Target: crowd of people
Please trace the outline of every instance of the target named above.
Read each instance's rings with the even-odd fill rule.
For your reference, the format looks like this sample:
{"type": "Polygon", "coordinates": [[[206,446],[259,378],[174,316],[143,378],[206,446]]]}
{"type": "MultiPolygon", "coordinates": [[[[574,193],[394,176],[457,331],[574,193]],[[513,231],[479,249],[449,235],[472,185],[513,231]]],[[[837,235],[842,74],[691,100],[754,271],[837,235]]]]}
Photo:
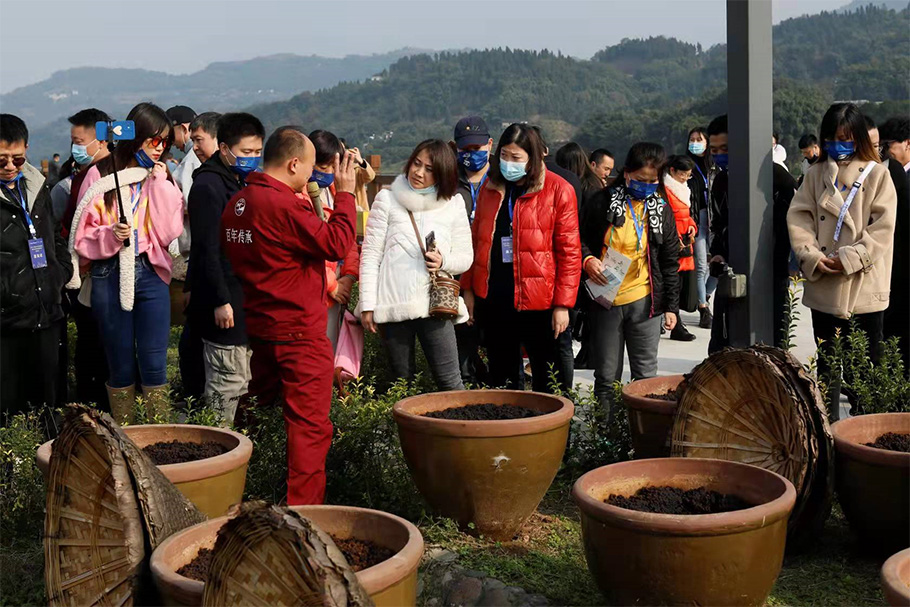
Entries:
{"type": "MultiPolygon", "coordinates": [[[[183,105],[165,110],[142,102],[126,116],[135,126],[135,138],[110,145],[95,129],[111,117],[94,107],[70,116],[72,155],[47,176],[27,161],[28,129],[20,117],[0,114],[0,262],[2,266],[2,416],[34,407],[45,410],[71,400],[95,403],[121,421],[134,420],[139,393],[151,414],[166,413],[171,406],[167,374],[174,271],[185,265],[182,306],[185,318],[179,349],[183,393],[218,406],[225,424],[244,423],[240,412],[248,401],[282,404],[288,437],[288,501],[292,504],[321,503],[325,486],[324,462],[331,440],[329,413],[340,330],[351,311],[366,331],[380,334],[394,376],[413,380],[418,339],[439,390],[456,390],[472,384],[523,389],[529,367],[532,389],[571,388],[575,367],[593,368],[596,395],[607,412],[613,411],[612,384],[621,378],[627,355],[633,381],[657,375],[662,332],[679,341],[694,341],[679,312],[698,313],[698,326],[711,330],[709,353],[728,346],[728,300],[719,288],[730,256],[728,178],[730,170],[726,115],[691,129],[679,156],[652,142],[634,143],[618,168],[613,153],[568,142],[552,155],[539,127],[512,123],[495,142],[483,118],[473,115],[457,122],[451,140],[420,141],[393,182],[369,201],[365,189],[376,173],[356,149],[331,132],[284,125],[268,135],[260,119],[248,113],[198,113],[183,105]],[[67,318],[75,323],[75,393],[68,393],[67,318]],[[361,243],[357,241],[357,211],[369,211],[361,243]],[[167,165],[172,147],[185,154],[179,164],[167,165]]],[[[773,252],[775,335],[783,336],[783,307],[789,276],[801,271],[815,336],[826,344],[853,319],[868,333],[873,361],[883,340],[896,335],[908,362],[910,124],[896,117],[877,128],[854,104],[833,104],[821,121],[819,133],[799,140],[805,168],[798,183],[783,164],[787,153],[774,135],[773,252]]]]}

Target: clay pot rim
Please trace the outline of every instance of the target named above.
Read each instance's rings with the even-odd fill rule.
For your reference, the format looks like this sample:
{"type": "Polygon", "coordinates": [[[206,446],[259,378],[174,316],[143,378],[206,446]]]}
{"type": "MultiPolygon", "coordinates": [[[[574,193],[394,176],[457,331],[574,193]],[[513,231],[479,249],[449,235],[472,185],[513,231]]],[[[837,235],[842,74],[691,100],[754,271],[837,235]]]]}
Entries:
{"type": "Polygon", "coordinates": [[[715,536],[740,533],[749,530],[763,528],[780,520],[789,518],[796,499],[796,490],[791,482],[777,473],[759,467],[731,461],[703,458],[653,458],[655,459],[634,460],[607,465],[588,472],[578,479],[573,486],[572,496],[580,511],[591,518],[616,526],[655,534],[679,536],[715,536]],[[666,462],[676,460],[692,465],[704,462],[734,469],[749,469],[776,479],[782,486],[782,493],[773,500],[745,509],[731,512],[699,515],[675,515],[643,512],[622,508],[605,503],[590,496],[588,490],[605,469],[617,470],[626,467],[634,469],[647,462],[666,462]]]}
{"type": "Polygon", "coordinates": [[[651,393],[654,388],[648,388],[648,382],[657,381],[664,383],[671,381],[676,381],[675,388],[679,387],[685,379],[685,374],[669,375],[634,381],[622,387],[623,401],[627,408],[667,415],[672,415],[678,406],[678,401],[671,401],[649,398],[644,395],[645,392],[651,393]]]}
{"type": "MultiPolygon", "coordinates": [[[[223,428],[218,427],[187,424],[143,424],[141,425],[123,426],[123,430],[128,436],[132,429],[163,428],[192,429],[195,433],[201,429],[227,435],[237,440],[237,445],[225,453],[217,456],[195,461],[157,466],[168,478],[174,484],[195,481],[222,475],[238,468],[248,463],[252,453],[253,445],[251,440],[242,434],[223,428]]],[[[36,455],[36,460],[49,462],[52,450],[52,440],[40,445],[36,455]]]]}
{"type": "MultiPolygon", "coordinates": [[[[831,432],[833,437],[836,452],[871,465],[894,467],[903,467],[910,466],[910,454],[871,447],[848,439],[843,436],[844,431],[849,429],[853,426],[863,425],[867,420],[888,418],[897,419],[905,419],[910,418],[910,413],[893,412],[895,413],[864,414],[841,420],[831,425],[831,432]]],[[[883,433],[896,430],[882,430],[883,433]]]]}
{"type": "MultiPolygon", "coordinates": [[[[431,418],[412,413],[406,409],[434,397],[439,398],[439,392],[409,397],[398,402],[393,407],[393,416],[399,425],[408,427],[422,433],[467,438],[487,438],[521,436],[550,431],[568,424],[574,415],[574,405],[569,399],[548,394],[511,390],[466,390],[445,392],[447,398],[485,393],[512,394],[526,398],[531,395],[560,403],[561,407],[555,411],[531,418],[507,420],[451,420],[431,418]]],[[[455,402],[450,408],[472,404],[471,402],[459,402],[456,397],[455,402]]]]}
{"type": "MultiPolygon", "coordinates": [[[[381,591],[396,581],[404,579],[418,568],[424,552],[424,540],[418,528],[412,522],[387,512],[358,507],[337,505],[292,506],[291,509],[299,512],[298,508],[325,510],[341,510],[356,513],[365,513],[372,517],[388,519],[404,527],[408,534],[408,539],[404,547],[388,559],[355,574],[368,594],[381,591]],[[400,573],[403,568],[405,574],[400,573]]],[[[232,516],[221,516],[187,528],[170,536],[152,553],[149,564],[153,577],[164,581],[176,590],[178,594],[202,594],[204,590],[204,582],[196,580],[177,574],[176,570],[166,566],[164,555],[170,547],[188,534],[201,534],[211,528],[213,536],[232,516]]]]}
{"type": "Polygon", "coordinates": [[[910,605],[910,591],[905,580],[900,577],[900,566],[906,562],[910,569],[910,547],[896,553],[886,560],[882,567],[880,576],[882,585],[886,595],[886,599],[890,601],[893,596],[898,602],[891,602],[892,605],[910,605]]]}

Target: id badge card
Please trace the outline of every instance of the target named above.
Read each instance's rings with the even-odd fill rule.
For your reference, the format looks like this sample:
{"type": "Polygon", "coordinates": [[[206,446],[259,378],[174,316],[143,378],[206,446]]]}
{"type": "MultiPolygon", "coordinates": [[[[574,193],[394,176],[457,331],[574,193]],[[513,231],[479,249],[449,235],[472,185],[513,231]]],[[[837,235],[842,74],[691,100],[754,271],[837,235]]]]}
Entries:
{"type": "Polygon", "coordinates": [[[28,244],[30,253],[32,268],[37,269],[47,267],[47,262],[43,239],[41,238],[28,239],[28,244]]]}
{"type": "Polygon", "coordinates": [[[513,263],[513,239],[510,235],[510,237],[501,237],[502,257],[503,263],[513,263]]]}

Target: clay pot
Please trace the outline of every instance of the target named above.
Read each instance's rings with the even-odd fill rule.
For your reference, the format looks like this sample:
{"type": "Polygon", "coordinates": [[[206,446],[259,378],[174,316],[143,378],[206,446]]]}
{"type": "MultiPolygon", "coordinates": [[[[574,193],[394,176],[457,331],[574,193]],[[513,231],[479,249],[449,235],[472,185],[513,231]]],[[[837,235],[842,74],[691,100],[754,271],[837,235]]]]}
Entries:
{"type": "Polygon", "coordinates": [[[885,597],[888,604],[894,607],[907,607],[910,603],[910,547],[890,557],[884,564],[881,571],[881,581],[885,597]]]}
{"type": "Polygon", "coordinates": [[[887,555],[910,545],[910,454],[864,446],[886,432],[910,433],[910,413],[885,413],[863,415],[842,420],[831,426],[835,446],[836,462],[835,470],[837,495],[845,515],[853,529],[858,533],[866,547],[887,555]]]}
{"type": "Polygon", "coordinates": [[[780,571],[784,553],[788,519],[796,498],[795,487],[783,477],[762,468],[730,461],[689,458],[661,458],[618,463],[594,470],[581,477],[574,485],[573,496],[581,512],[582,533],[588,567],[598,586],[612,604],[626,605],[763,605],[780,571]],[[606,504],[603,500],[613,494],[629,496],[644,486],[671,486],[687,489],[702,487],[737,496],[757,506],[735,512],[684,516],[638,512],[606,504]]]}
{"type": "Polygon", "coordinates": [[[478,390],[428,394],[412,397],[398,402],[393,409],[405,458],[418,489],[435,512],[453,519],[466,529],[473,522],[473,531],[496,540],[510,540],[536,508],[552,482],[560,466],[565,450],[574,406],[568,399],[525,391],[478,390]],[[467,405],[484,403],[517,405],[547,413],[528,419],[479,421],[458,421],[423,417],[423,413],[467,405]]]}
{"type": "MultiPolygon", "coordinates": [[[[380,511],[344,506],[296,506],[291,509],[311,520],[324,531],[340,538],[354,538],[373,542],[397,551],[390,559],[356,573],[358,579],[378,607],[411,606],[416,604],[418,566],[424,550],[423,538],[417,527],[402,518],[380,511]]],[[[153,579],[165,604],[173,606],[198,606],[202,604],[204,583],[178,575],[176,571],[193,560],[201,548],[213,548],[218,531],[230,517],[221,517],[191,527],[171,536],[153,552],[150,563],[153,579]]]]}
{"type": "Polygon", "coordinates": [[[664,394],[679,387],[684,379],[684,375],[672,375],[635,381],[623,387],[622,398],[628,412],[628,418],[635,459],[645,459],[670,456],[670,441],[677,405],[677,401],[668,401],[646,397],[651,394],[664,394]]]}
{"type": "MultiPolygon", "coordinates": [[[[124,432],[140,449],[150,444],[163,441],[202,442],[214,441],[228,447],[230,451],[218,456],[190,462],[158,466],[162,473],[206,516],[212,517],[224,515],[230,506],[241,501],[245,485],[247,469],[253,446],[249,438],[241,434],[225,429],[205,426],[173,424],[123,426],[124,432]]],[[[40,446],[37,453],[37,465],[47,479],[53,440],[40,446]]]]}

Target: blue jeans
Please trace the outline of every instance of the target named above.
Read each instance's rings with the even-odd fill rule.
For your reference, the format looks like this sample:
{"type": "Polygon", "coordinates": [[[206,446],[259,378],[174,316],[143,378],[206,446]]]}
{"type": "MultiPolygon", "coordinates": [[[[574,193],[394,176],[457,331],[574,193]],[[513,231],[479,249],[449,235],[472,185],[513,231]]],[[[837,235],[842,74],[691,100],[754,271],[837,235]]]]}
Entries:
{"type": "Polygon", "coordinates": [[[717,285],[717,279],[709,275],[708,250],[709,229],[708,222],[708,215],[706,210],[702,210],[699,215],[698,232],[696,237],[694,250],[695,256],[696,271],[699,306],[707,306],[707,297],[714,293],[717,285]]]}
{"type": "Polygon", "coordinates": [[[122,388],[134,385],[137,360],[142,386],[160,386],[167,383],[166,363],[170,329],[170,307],[169,288],[155,272],[144,253],[136,259],[135,276],[135,297],[133,311],[125,312],[120,306],[120,277],[118,256],[105,260],[93,262],[91,271],[92,279],[91,308],[98,323],[100,335],[110,370],[108,385],[113,388],[122,388]]]}

